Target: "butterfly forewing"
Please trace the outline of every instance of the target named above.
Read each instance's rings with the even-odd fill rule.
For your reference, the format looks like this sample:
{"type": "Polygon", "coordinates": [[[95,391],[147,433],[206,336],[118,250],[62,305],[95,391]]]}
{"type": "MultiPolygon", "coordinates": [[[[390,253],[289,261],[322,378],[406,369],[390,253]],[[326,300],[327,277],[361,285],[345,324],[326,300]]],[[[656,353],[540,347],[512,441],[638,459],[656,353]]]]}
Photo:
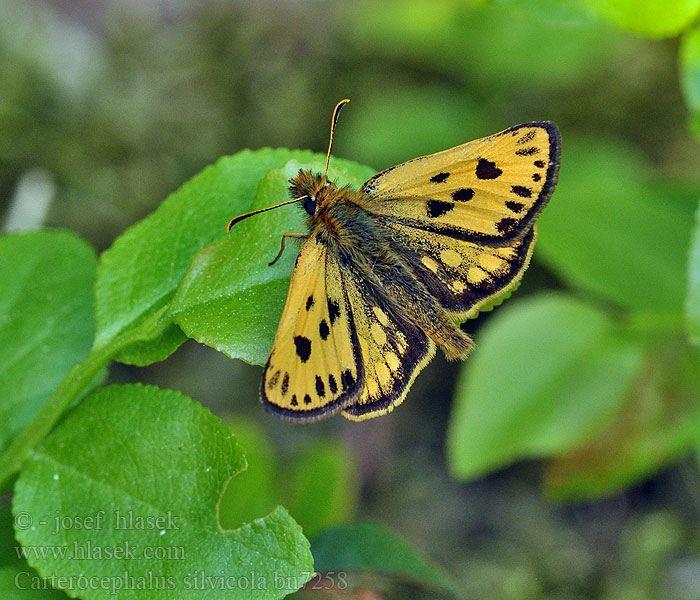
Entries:
{"type": "Polygon", "coordinates": [[[343,278],[345,283],[360,346],[365,378],[364,386],[359,400],[344,410],[343,415],[355,421],[388,413],[403,400],[414,378],[434,355],[435,346],[420,329],[409,320],[389,297],[383,296],[383,290],[372,287],[364,276],[348,263],[343,270],[343,278]]]}
{"type": "Polygon", "coordinates": [[[558,173],[560,142],[558,130],[552,123],[543,122],[520,125],[491,136],[434,154],[409,161],[375,175],[363,185],[362,189],[370,199],[369,211],[385,222],[396,222],[426,231],[469,241],[494,245],[505,245],[525,235],[551,195],[558,173]]]}
{"type": "Polygon", "coordinates": [[[359,397],[364,380],[358,337],[343,282],[336,254],[329,252],[327,247],[313,235],[305,241],[298,256],[292,276],[288,295],[269,358],[265,367],[261,387],[261,395],[265,408],[284,418],[295,420],[312,420],[320,418],[353,402],[359,397]]]}
{"type": "Polygon", "coordinates": [[[486,246],[428,232],[393,222],[387,224],[383,231],[391,246],[446,311],[464,315],[478,307],[517,282],[528,265],[536,236],[534,225],[525,236],[507,246],[486,246]]]}

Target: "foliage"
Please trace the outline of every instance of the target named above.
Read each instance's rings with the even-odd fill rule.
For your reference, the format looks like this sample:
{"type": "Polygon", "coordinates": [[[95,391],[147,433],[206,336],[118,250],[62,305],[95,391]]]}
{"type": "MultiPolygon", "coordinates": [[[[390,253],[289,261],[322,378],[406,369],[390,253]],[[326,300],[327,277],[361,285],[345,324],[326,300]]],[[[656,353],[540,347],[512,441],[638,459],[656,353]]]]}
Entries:
{"type": "Polygon", "coordinates": [[[253,423],[240,418],[228,424],[247,447],[246,456],[250,469],[230,482],[219,502],[219,518],[223,527],[231,529],[254,518],[259,514],[279,504],[284,504],[294,518],[302,527],[306,535],[311,537],[331,527],[350,521],[357,509],[359,491],[356,481],[357,473],[352,455],[347,446],[341,442],[331,439],[322,439],[305,447],[289,461],[282,461],[271,450],[271,441],[260,428],[253,423]]]}
{"type": "MultiPolygon", "coordinates": [[[[262,596],[236,586],[239,597],[280,597],[304,584],[313,570],[307,543],[298,525],[279,507],[267,516],[224,535],[218,527],[216,508],[225,483],[246,465],[243,453],[230,433],[202,408],[178,393],[130,386],[104,388],[81,402],[49,437],[43,437],[66,409],[92,386],[95,374],[131,340],[158,335],[157,319],[131,330],[94,349],[79,366],[75,366],[32,422],[13,441],[3,458],[2,480],[9,482],[21,464],[27,464],[15,488],[14,508],[16,519],[25,516],[36,525],[24,527],[17,519],[19,541],[26,547],[81,548],[94,537],[94,529],[72,525],[58,532],[47,526],[69,506],[71,523],[82,522],[102,511],[106,523],[98,550],[105,553],[123,551],[125,547],[152,548],[153,552],[183,550],[188,562],[140,561],[138,570],[129,560],[106,560],[109,554],[84,563],[74,557],[53,559],[28,555],[29,563],[59,587],[87,598],[110,597],[109,588],[80,588],[80,576],[101,578],[115,585],[129,586],[121,577],[124,569],[138,581],[154,572],[162,574],[167,585],[187,586],[197,564],[203,574],[232,573],[241,578],[240,565],[246,564],[270,585],[262,596]],[[146,520],[171,515],[182,524],[156,531],[151,527],[118,528],[118,512],[146,520]],[[275,574],[290,584],[271,585],[275,574]],[[93,448],[90,452],[75,453],[77,448],[93,448]],[[181,490],[190,489],[191,493],[183,497],[181,490]],[[180,571],[169,568],[179,563],[180,571]]],[[[44,373],[47,383],[66,373],[65,361],[85,356],[86,347],[81,329],[91,336],[93,329],[90,303],[84,301],[94,280],[95,260],[86,244],[67,234],[36,232],[3,238],[2,265],[24,264],[17,252],[33,257],[17,277],[17,269],[4,269],[1,286],[12,308],[3,350],[26,361],[7,371],[7,388],[27,389],[30,373],[44,373]]],[[[8,393],[8,413],[16,399],[8,393]]],[[[232,592],[224,588],[219,592],[229,598],[232,592]]]]}
{"type": "MultiPolygon", "coordinates": [[[[634,487],[675,463],[690,490],[697,482],[697,466],[683,459],[700,449],[700,225],[697,220],[700,119],[700,2],[580,0],[407,1],[327,3],[321,28],[316,4],[282,3],[273,11],[255,11],[235,3],[183,4],[165,18],[135,7],[111,7],[101,28],[88,29],[45,6],[10,0],[0,6],[0,66],[4,82],[0,110],[0,188],[7,199],[22,173],[39,165],[55,178],[58,192],[49,223],[81,232],[46,230],[0,236],[0,480],[3,492],[13,492],[13,514],[0,503],[0,591],[8,598],[106,597],[125,571],[140,579],[159,573],[181,585],[196,572],[241,578],[255,571],[266,589],[211,589],[208,597],[279,598],[302,587],[299,597],[336,597],[341,590],[329,572],[350,574],[348,595],[369,588],[390,597],[441,596],[500,597],[651,597],[663,586],[668,597],[694,598],[686,582],[695,565],[679,549],[697,547],[697,532],[671,503],[613,526],[616,501],[632,507],[645,489],[634,487]],[[331,424],[301,431],[285,424],[260,426],[238,414],[221,423],[196,401],[174,391],[139,385],[101,386],[111,364],[113,380],[148,379],[160,366],[141,371],[120,365],[149,366],[170,356],[189,338],[254,365],[263,364],[272,341],[295,255],[293,247],[271,268],[282,231],[300,230],[303,214],[291,207],[263,214],[223,234],[228,218],[285,199],[288,179],[301,167],[320,169],[325,156],[308,151],[264,148],[231,153],[231,149],[266,145],[322,148],[327,140],[318,119],[345,91],[355,102],[344,114],[333,152],[381,168],[528,120],[551,118],[563,128],[563,160],[557,191],[541,218],[533,267],[505,305],[463,327],[476,331],[477,350],[465,365],[433,364],[420,376],[401,411],[358,429],[331,424]],[[74,524],[101,511],[152,518],[170,512],[181,520],[179,529],[105,528],[98,533],[100,551],[133,545],[158,549],[161,558],[76,560],[35,549],[87,547],[97,531],[74,524]],[[459,585],[389,529],[352,520],[373,512],[449,564],[459,585]],[[465,486],[440,478],[444,464],[429,454],[445,442],[441,417],[452,403],[446,426],[447,468],[457,482],[471,481],[532,458],[542,477],[530,477],[532,462],[465,486]],[[591,543],[561,516],[587,510],[605,513],[591,543]],[[574,505],[563,513],[522,492],[536,478],[546,498],[574,505]],[[598,556],[597,537],[604,529],[620,563],[598,556]],[[57,575],[42,590],[22,589],[16,582],[57,575]],[[84,589],[69,575],[102,578],[109,583],[84,589]],[[49,528],[57,514],[75,519],[55,534],[49,528]],[[162,558],[174,548],[184,548],[187,561],[162,558]],[[438,369],[458,371],[455,390],[438,369]],[[145,217],[168,192],[192,176],[145,217]]],[[[356,186],[376,169],[334,157],[330,176],[356,186]]],[[[225,411],[245,412],[255,393],[240,369],[225,411]]],[[[172,597],[172,591],[143,583],[148,589],[121,590],[125,597],[172,597]]]]}
{"type": "Polygon", "coordinates": [[[541,295],[501,309],[484,333],[484,340],[469,369],[457,383],[456,402],[448,438],[450,463],[456,475],[465,478],[478,476],[523,457],[544,457],[565,452],[584,443],[618,413],[633,379],[640,367],[642,348],[637,344],[620,339],[611,320],[601,311],[580,301],[558,295],[541,295]],[[502,359],[507,356],[508,371],[503,375],[502,359]]]}
{"type": "MultiPolygon", "coordinates": [[[[141,386],[108,386],[89,395],[50,431],[75,401],[89,391],[95,377],[112,358],[144,364],[165,358],[183,341],[169,333],[186,310],[185,330],[215,329],[210,312],[197,312],[210,296],[223,297],[211,284],[201,287],[200,276],[210,281],[207,269],[221,269],[238,253],[255,268],[233,271],[241,278],[228,282],[242,290],[261,284],[249,282],[266,256],[274,250],[273,233],[258,247],[258,229],[241,227],[225,238],[228,259],[209,260],[217,243],[196,252],[209,240],[199,227],[179,229],[200,205],[206,206],[213,224],[228,214],[270,204],[301,166],[319,167],[318,162],[300,163],[297,159],[324,160],[320,154],[264,150],[223,159],[175,193],[156,213],[121,236],[96,265],[91,249],[76,237],[60,232],[34,232],[2,238],[2,288],[9,304],[3,351],[25,359],[6,370],[6,414],[15,420],[17,397],[10,392],[33,388],[28,384],[38,371],[55,390],[49,399],[44,391],[27,407],[37,413],[33,422],[7,430],[9,447],[0,462],[0,476],[6,487],[21,467],[13,504],[17,536],[30,566],[54,586],[85,598],[107,598],[116,591],[128,598],[150,589],[151,598],[208,584],[220,597],[280,597],[304,585],[313,573],[313,562],[300,527],[277,502],[283,498],[311,535],[349,518],[352,513],[353,464],[344,448],[330,441],[310,448],[289,470],[290,489],[276,492],[271,459],[260,452],[268,443],[247,429],[257,472],[242,485],[231,477],[246,469],[245,452],[213,416],[180,393],[141,386]],[[94,283],[98,321],[94,345],[88,356],[85,340],[94,334],[89,292],[94,283]],[[135,563],[129,547],[152,551],[135,563]],[[36,548],[68,549],[68,554],[36,553],[36,548]],[[165,526],[122,525],[134,519],[165,526]],[[184,273],[190,260],[198,277],[184,273]],[[100,532],[100,546],[92,546],[96,530],[100,532]],[[80,362],[67,374],[66,361],[80,362]],[[203,298],[195,294],[201,288],[210,292],[203,298]],[[33,259],[25,264],[20,258],[27,253],[33,259]],[[19,262],[24,267],[18,276],[14,265],[19,262]],[[76,454],[76,448],[89,448],[90,452],[76,454]],[[171,309],[173,295],[182,299],[171,309]],[[58,386],[57,375],[67,378],[58,386]],[[67,505],[72,515],[61,514],[67,505]]],[[[293,258],[289,252],[279,277],[284,285],[266,289],[262,298],[281,307],[293,258]]],[[[342,181],[358,184],[354,171],[366,176],[369,170],[339,159],[331,172],[342,181]]],[[[249,297],[227,294],[227,309],[246,308],[249,297]]],[[[272,341],[273,329],[257,336],[262,359],[272,341]]],[[[231,354],[247,355],[230,342],[231,354]]]]}
{"type": "Polygon", "coordinates": [[[71,368],[87,356],[94,335],[92,290],[95,278],[96,260],[94,251],[76,236],[63,232],[46,231],[32,234],[15,234],[0,238],[0,280],[3,292],[0,304],[0,417],[4,425],[0,430],[0,448],[4,450],[16,435],[27,426],[71,368]]]}
{"type": "Polygon", "coordinates": [[[214,598],[278,598],[304,584],[314,568],[308,545],[299,528],[284,509],[277,508],[268,515],[231,531],[222,530],[217,521],[217,505],[225,482],[245,467],[244,453],[233,436],[212,414],[177,392],[138,386],[109,386],[87,397],[34,452],[16,485],[13,504],[18,540],[25,548],[68,548],[67,557],[28,555],[28,562],[44,577],[68,581],[59,587],[86,598],[111,598],[117,591],[122,598],[144,597],[144,584],[152,597],[195,589],[200,578],[215,578],[226,573],[225,583],[208,592],[214,598]],[[84,580],[101,582],[99,586],[80,584],[84,580]],[[92,448],[76,456],[75,448],[92,448]],[[71,515],[63,515],[64,507],[70,507],[71,515]],[[26,514],[32,523],[19,519],[26,514]]]}
{"type": "MultiPolygon", "coordinates": [[[[344,572],[350,577],[371,576],[377,577],[391,575],[396,587],[413,585],[426,587],[432,597],[460,597],[461,593],[455,582],[444,572],[416,553],[408,544],[394,533],[379,525],[373,523],[360,522],[328,529],[312,541],[312,546],[317,568],[321,575],[326,574],[344,572]]],[[[399,590],[388,588],[387,595],[400,594],[399,590]]]]}

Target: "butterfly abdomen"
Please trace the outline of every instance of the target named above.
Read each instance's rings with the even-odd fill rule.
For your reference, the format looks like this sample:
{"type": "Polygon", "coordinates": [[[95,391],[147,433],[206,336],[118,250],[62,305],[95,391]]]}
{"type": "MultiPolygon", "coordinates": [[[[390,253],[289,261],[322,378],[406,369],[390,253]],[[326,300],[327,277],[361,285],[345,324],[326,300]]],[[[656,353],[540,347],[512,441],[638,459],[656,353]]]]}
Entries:
{"type": "Polygon", "coordinates": [[[409,319],[417,326],[434,342],[441,347],[449,359],[464,359],[473,348],[474,344],[469,336],[456,326],[453,320],[421,283],[403,267],[400,269],[384,275],[385,283],[392,297],[396,298],[399,305],[404,307],[409,319]]]}

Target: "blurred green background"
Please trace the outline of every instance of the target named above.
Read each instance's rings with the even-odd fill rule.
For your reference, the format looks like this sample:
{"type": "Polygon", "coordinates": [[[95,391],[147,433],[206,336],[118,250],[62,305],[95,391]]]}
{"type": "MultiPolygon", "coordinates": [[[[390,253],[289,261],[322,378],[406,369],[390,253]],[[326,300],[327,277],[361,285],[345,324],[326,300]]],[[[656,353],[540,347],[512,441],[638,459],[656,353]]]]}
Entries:
{"type": "Polygon", "coordinates": [[[563,138],[560,184],[543,216],[535,258],[520,287],[505,305],[462,326],[476,337],[478,348],[466,364],[447,363],[440,354],[416,381],[404,404],[389,416],[357,424],[337,418],[305,428],[281,422],[262,411],[256,394],[261,371],[190,341],[167,360],[144,369],[114,364],[113,381],[142,381],[177,389],[210,407],[232,425],[250,454],[249,494],[232,496],[227,514],[232,527],[283,503],[312,538],[330,526],[357,519],[379,522],[394,530],[451,574],[468,599],[700,599],[700,479],[696,457],[700,446],[700,361],[686,338],[684,308],[692,337],[698,332],[693,259],[686,269],[700,182],[700,146],[693,112],[700,104],[700,41],[692,26],[699,8],[694,2],[669,3],[658,15],[625,2],[400,0],[343,2],[257,0],[236,2],[63,0],[28,2],[0,0],[0,204],[7,223],[14,227],[42,225],[72,229],[103,250],[126,228],[148,214],[173,190],[220,156],[263,146],[326,150],[330,112],[337,99],[351,97],[335,135],[334,154],[379,169],[532,120],[556,121],[563,138]]]}

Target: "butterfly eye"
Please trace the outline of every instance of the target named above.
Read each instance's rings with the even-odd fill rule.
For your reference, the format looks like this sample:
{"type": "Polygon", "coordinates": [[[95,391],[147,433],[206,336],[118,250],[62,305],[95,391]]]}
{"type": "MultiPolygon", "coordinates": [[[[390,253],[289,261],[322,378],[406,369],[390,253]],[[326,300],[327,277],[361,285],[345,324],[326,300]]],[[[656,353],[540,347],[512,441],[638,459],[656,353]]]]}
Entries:
{"type": "Polygon", "coordinates": [[[309,215],[314,215],[316,210],[316,196],[307,196],[303,202],[303,206],[306,211],[309,215]]]}

